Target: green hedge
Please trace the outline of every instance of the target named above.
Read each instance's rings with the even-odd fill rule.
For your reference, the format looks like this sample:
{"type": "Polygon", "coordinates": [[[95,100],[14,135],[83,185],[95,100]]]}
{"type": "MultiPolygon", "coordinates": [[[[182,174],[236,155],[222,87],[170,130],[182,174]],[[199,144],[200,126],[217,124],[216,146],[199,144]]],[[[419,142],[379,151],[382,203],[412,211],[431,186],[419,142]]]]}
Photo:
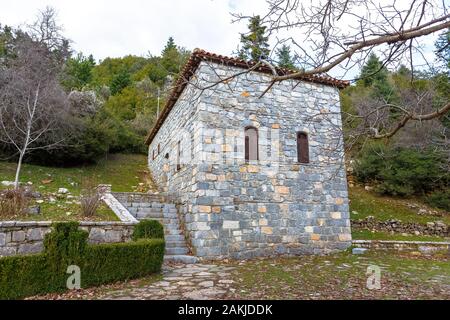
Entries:
{"type": "Polygon", "coordinates": [[[164,238],[164,230],[162,224],[155,220],[143,220],[134,228],[133,237],[132,235],[133,240],[137,241],[137,240],[145,238],[154,238],[159,239],[164,238]]]}
{"type": "Polygon", "coordinates": [[[163,239],[146,239],[125,243],[93,245],[87,244],[88,233],[78,229],[78,223],[71,222],[54,224],[54,230],[45,236],[44,243],[45,249],[43,253],[34,255],[16,256],[0,258],[0,299],[16,299],[28,296],[56,292],[62,292],[66,290],[66,282],[70,275],[66,273],[68,265],[76,265],[80,267],[81,273],[81,284],[82,288],[141,277],[156,272],[160,271],[163,261],[165,244],[163,239]]]}

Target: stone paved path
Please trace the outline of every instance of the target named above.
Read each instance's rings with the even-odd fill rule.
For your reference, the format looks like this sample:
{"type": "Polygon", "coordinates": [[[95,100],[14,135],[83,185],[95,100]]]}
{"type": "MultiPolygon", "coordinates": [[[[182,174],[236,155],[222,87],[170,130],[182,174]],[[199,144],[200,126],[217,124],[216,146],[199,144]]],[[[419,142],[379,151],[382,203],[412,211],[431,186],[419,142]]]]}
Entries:
{"type": "Polygon", "coordinates": [[[221,266],[210,264],[179,264],[175,265],[163,265],[163,279],[159,281],[146,286],[108,292],[107,294],[97,297],[100,299],[113,299],[156,300],[196,299],[195,300],[223,299],[236,291],[231,286],[233,282],[230,271],[234,269],[233,267],[221,266]]]}

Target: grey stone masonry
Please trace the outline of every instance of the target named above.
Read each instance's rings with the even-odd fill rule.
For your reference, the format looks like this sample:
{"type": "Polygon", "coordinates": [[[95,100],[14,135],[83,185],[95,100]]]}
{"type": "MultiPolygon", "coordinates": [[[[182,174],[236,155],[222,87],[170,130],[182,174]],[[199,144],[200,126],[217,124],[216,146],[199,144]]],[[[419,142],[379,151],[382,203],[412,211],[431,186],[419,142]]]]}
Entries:
{"type": "Polygon", "coordinates": [[[242,258],[277,255],[321,254],[345,249],[351,245],[351,238],[346,175],[343,160],[344,151],[339,96],[339,90],[331,86],[294,80],[277,83],[261,98],[271,80],[266,74],[251,71],[201,91],[210,84],[242,71],[242,69],[211,63],[201,62],[192,79],[197,83],[187,85],[149,146],[149,168],[160,189],[171,196],[180,213],[181,225],[194,255],[206,259],[219,259],[223,257],[242,258]],[[250,125],[258,130],[258,160],[245,161],[244,132],[250,125]],[[309,163],[299,163],[297,157],[297,135],[300,131],[307,134],[309,146],[309,163]]]}
{"type": "MultiPolygon", "coordinates": [[[[25,222],[13,221],[0,222],[0,257],[5,256],[10,256],[18,254],[32,254],[41,252],[44,248],[43,243],[44,238],[47,233],[51,232],[51,222],[45,222],[29,221],[25,222]]],[[[93,244],[125,242],[130,241],[135,223],[131,222],[80,222],[80,229],[87,231],[89,234],[89,243],[93,244]]]]}

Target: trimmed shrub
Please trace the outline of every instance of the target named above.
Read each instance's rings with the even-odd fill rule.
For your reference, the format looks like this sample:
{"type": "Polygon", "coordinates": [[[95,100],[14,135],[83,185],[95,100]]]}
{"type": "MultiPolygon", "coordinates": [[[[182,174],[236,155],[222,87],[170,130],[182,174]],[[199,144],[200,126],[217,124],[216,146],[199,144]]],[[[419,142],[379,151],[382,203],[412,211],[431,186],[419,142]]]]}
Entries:
{"type": "Polygon", "coordinates": [[[140,239],[150,238],[163,239],[164,237],[164,230],[162,224],[155,220],[142,220],[139,224],[135,226],[132,237],[134,241],[136,241],[140,239]]]}
{"type": "Polygon", "coordinates": [[[79,230],[77,222],[59,223],[53,225],[54,230],[45,236],[44,243],[45,249],[43,253],[34,255],[18,256],[0,258],[0,299],[16,299],[28,296],[56,292],[61,292],[67,290],[66,283],[69,276],[66,272],[69,265],[77,265],[81,271],[81,287],[85,288],[113,282],[126,280],[144,276],[156,272],[160,271],[163,261],[165,244],[163,239],[144,239],[127,243],[92,245],[87,244],[88,235],[86,231],[79,230]]]}

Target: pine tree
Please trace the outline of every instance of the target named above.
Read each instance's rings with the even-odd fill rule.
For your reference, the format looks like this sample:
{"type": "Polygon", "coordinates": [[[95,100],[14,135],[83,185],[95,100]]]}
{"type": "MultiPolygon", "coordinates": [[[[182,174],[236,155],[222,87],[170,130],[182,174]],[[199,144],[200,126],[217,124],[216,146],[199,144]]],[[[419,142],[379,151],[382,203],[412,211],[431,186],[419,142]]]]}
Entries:
{"type": "Polygon", "coordinates": [[[261,59],[267,59],[270,53],[268,41],[268,36],[265,35],[266,31],[266,27],[262,25],[260,15],[250,18],[250,22],[248,26],[250,32],[246,34],[241,34],[241,40],[242,47],[238,54],[239,58],[246,60],[250,59],[254,61],[258,61],[261,59]]]}
{"type": "Polygon", "coordinates": [[[122,70],[112,79],[110,87],[111,93],[113,95],[120,93],[123,89],[131,84],[130,73],[126,70],[122,70]]]}
{"type": "Polygon", "coordinates": [[[436,49],[436,53],[438,60],[439,61],[449,69],[450,69],[450,28],[448,28],[448,29],[439,35],[437,40],[435,44],[436,49]]]}
{"type": "Polygon", "coordinates": [[[176,45],[173,37],[169,37],[169,38],[162,52],[162,56],[169,54],[171,51],[176,50],[177,50],[177,46],[176,45]]]}
{"type": "MultiPolygon", "coordinates": [[[[389,72],[376,55],[373,52],[369,57],[368,61],[363,67],[361,71],[360,78],[360,83],[365,87],[372,89],[372,95],[374,98],[383,99],[387,103],[397,103],[398,97],[390,81],[388,76],[389,72]]],[[[392,109],[391,113],[394,118],[397,116],[397,109],[392,109]]]]}
{"type": "Polygon", "coordinates": [[[279,49],[277,50],[278,66],[282,68],[293,69],[295,69],[294,59],[291,55],[290,48],[288,45],[284,45],[279,49]]]}
{"type": "Polygon", "coordinates": [[[174,40],[171,36],[167,42],[165,47],[162,52],[161,57],[161,65],[165,71],[169,74],[178,74],[181,68],[184,64],[189,56],[189,52],[182,48],[176,45],[174,40]]]}
{"type": "Polygon", "coordinates": [[[388,73],[386,68],[382,64],[378,57],[373,53],[369,57],[368,61],[363,67],[361,71],[360,78],[362,82],[365,87],[371,87],[374,83],[379,82],[387,82],[387,75],[388,73]]]}

